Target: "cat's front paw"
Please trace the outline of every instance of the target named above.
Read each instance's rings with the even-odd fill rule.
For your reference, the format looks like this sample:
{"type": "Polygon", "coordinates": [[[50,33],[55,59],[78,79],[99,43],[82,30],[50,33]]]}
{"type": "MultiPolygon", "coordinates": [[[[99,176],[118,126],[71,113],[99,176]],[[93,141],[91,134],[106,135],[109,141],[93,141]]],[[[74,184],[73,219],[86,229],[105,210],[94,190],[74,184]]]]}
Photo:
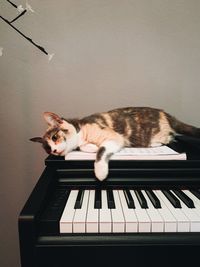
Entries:
{"type": "Polygon", "coordinates": [[[108,163],[107,163],[103,161],[97,161],[99,162],[95,162],[94,165],[94,169],[96,178],[100,180],[101,181],[102,181],[107,177],[108,173],[108,163]]]}

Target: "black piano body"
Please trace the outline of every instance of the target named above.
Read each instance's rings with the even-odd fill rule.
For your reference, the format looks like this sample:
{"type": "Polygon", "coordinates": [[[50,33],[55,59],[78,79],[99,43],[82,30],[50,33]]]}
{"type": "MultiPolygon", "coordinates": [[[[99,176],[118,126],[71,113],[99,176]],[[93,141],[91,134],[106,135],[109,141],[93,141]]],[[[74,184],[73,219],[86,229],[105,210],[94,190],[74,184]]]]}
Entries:
{"type": "Polygon", "coordinates": [[[110,169],[109,177],[104,182],[99,182],[94,176],[92,161],[66,161],[61,157],[49,156],[45,161],[46,167],[21,212],[18,220],[21,262],[21,267],[35,267],[90,266],[101,265],[124,266],[127,264],[142,266],[151,265],[162,266],[166,265],[173,266],[178,262],[178,266],[184,266],[188,265],[193,266],[199,258],[200,246],[200,232],[172,233],[105,233],[59,234],[59,227],[53,220],[43,221],[43,215],[51,204],[56,191],[65,188],[85,188],[94,189],[99,188],[103,189],[136,188],[142,189],[151,188],[155,189],[170,188],[200,188],[200,142],[190,138],[180,137],[172,145],[176,150],[183,151],[187,153],[188,160],[156,160],[114,161],[110,161],[109,169],[110,169]]]}

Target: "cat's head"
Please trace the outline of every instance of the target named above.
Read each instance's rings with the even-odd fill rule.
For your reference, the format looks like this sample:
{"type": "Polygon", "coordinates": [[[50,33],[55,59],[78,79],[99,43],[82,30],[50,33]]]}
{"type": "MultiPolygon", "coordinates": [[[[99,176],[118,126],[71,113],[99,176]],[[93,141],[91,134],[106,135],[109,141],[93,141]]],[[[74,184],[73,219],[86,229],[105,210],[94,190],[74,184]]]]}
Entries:
{"type": "Polygon", "coordinates": [[[41,143],[43,147],[48,154],[51,154],[59,156],[64,156],[69,152],[76,148],[77,148],[77,132],[75,127],[70,123],[53,113],[49,112],[44,112],[44,118],[46,121],[48,125],[46,132],[43,137],[36,137],[29,139],[32,141],[41,143]]]}

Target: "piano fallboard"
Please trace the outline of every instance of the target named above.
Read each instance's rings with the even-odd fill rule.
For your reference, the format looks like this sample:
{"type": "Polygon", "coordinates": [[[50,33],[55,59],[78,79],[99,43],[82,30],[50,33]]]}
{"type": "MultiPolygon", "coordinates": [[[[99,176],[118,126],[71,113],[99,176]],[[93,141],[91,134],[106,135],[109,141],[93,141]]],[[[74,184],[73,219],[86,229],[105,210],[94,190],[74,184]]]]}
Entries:
{"type": "Polygon", "coordinates": [[[105,262],[114,266],[120,266],[134,260],[134,264],[139,264],[144,267],[147,264],[161,265],[154,261],[157,256],[165,258],[165,263],[167,262],[173,267],[172,259],[179,261],[179,266],[183,266],[194,263],[198,257],[200,246],[200,232],[153,232],[145,233],[141,232],[131,233],[119,233],[115,232],[109,233],[60,233],[59,228],[59,223],[54,221],[49,221],[45,219],[45,213],[51,205],[55,191],[60,189],[73,190],[149,190],[200,189],[200,150],[196,147],[191,146],[181,141],[177,144],[191,156],[185,161],[180,160],[176,161],[125,161],[127,162],[113,161],[110,164],[110,170],[109,177],[103,182],[99,182],[94,175],[92,161],[85,162],[73,161],[67,162],[62,158],[50,156],[44,161],[46,166],[43,172],[19,216],[19,233],[21,260],[21,267],[44,266],[53,267],[67,266],[71,260],[74,266],[94,266],[91,255],[96,258],[97,264],[105,264],[105,262]]]}

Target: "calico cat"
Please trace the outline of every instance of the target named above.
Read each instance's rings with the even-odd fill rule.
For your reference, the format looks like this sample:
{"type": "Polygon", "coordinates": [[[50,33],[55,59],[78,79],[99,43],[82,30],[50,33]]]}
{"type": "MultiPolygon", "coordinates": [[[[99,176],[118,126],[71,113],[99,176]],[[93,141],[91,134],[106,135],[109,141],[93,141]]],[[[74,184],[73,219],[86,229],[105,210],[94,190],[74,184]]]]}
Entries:
{"type": "Polygon", "coordinates": [[[100,180],[104,180],[108,174],[108,161],[113,154],[119,151],[124,147],[152,147],[170,143],[176,134],[183,134],[196,137],[200,137],[200,129],[190,125],[181,122],[174,117],[162,110],[148,107],[129,107],[125,108],[121,108],[102,113],[97,113],[81,119],[64,119],[53,113],[49,112],[44,112],[44,117],[49,126],[43,137],[36,137],[29,140],[42,143],[43,147],[47,153],[60,156],[66,156],[69,152],[78,148],[82,151],[89,152],[97,152],[94,167],[96,177],[100,180]]]}

